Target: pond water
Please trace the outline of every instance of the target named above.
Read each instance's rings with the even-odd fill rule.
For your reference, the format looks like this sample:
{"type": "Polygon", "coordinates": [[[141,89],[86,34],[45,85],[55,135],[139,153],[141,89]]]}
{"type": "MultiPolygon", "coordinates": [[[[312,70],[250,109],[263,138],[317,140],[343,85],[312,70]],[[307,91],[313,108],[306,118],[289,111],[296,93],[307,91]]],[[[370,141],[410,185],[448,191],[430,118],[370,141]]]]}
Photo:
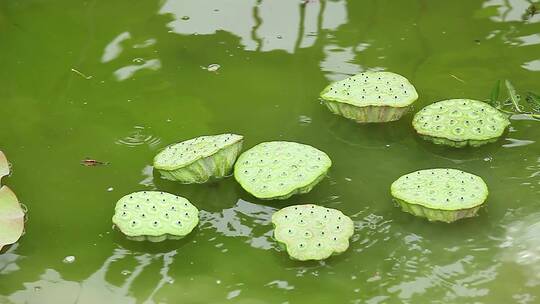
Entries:
{"type": "Polygon", "coordinates": [[[511,79],[518,90],[540,91],[540,14],[523,21],[522,16],[529,4],[528,0],[399,1],[187,0],[106,0],[0,1],[0,147],[14,166],[12,176],[4,180],[29,210],[25,236],[0,254],[0,303],[368,303],[540,303],[540,122],[514,115],[510,130],[499,142],[477,149],[454,150],[435,146],[418,138],[411,127],[412,114],[395,123],[360,125],[332,114],[318,102],[318,94],[328,83],[365,70],[389,70],[406,76],[416,87],[420,96],[415,110],[441,99],[462,98],[487,99],[497,79],[511,79]],[[226,132],[244,134],[246,148],[268,140],[289,140],[310,144],[328,153],[334,163],[328,175],[311,193],[280,201],[259,201],[244,191],[231,177],[213,185],[182,185],[160,179],[151,168],[152,157],[167,144],[197,136],[226,132]],[[451,224],[431,223],[402,212],[390,201],[389,184],[399,176],[421,168],[452,167],[482,176],[490,187],[490,198],[478,217],[451,224]],[[280,207],[307,202],[339,209],[354,219],[356,230],[347,253],[321,262],[300,263],[289,260],[272,239],[271,214],[280,207]],[[186,197],[202,210],[200,227],[187,239],[156,244],[129,241],[112,228],[113,204],[126,193],[156,188],[186,197]],[[103,166],[82,167],[80,161],[87,157],[111,163],[103,166]]]}

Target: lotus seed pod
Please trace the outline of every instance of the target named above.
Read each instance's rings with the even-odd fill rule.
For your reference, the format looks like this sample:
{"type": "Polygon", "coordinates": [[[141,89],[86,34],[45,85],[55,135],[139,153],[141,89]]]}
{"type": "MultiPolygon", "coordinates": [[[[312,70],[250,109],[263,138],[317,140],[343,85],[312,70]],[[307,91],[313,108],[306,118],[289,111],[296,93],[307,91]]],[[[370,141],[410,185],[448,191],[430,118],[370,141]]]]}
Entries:
{"type": "Polygon", "coordinates": [[[234,169],[234,174],[235,178],[245,190],[260,199],[285,199],[295,194],[300,194],[309,192],[318,183],[324,178],[331,165],[331,160],[325,153],[311,146],[293,142],[277,141],[259,144],[240,155],[234,169]]]}
{"type": "Polygon", "coordinates": [[[114,215],[112,221],[120,230],[124,234],[130,239],[139,241],[146,240],[154,242],[159,242],[168,239],[179,239],[189,234],[197,225],[199,221],[198,209],[194,206],[186,199],[169,193],[154,191],[142,191],[129,194],[123,197],[117,202],[114,215]]]}
{"type": "Polygon", "coordinates": [[[412,103],[418,99],[418,95],[413,85],[403,76],[389,72],[365,72],[360,74],[352,76],[343,80],[332,83],[323,90],[320,95],[324,103],[329,109],[333,113],[356,121],[360,123],[383,122],[394,121],[399,119],[409,110],[412,103]]]}
{"type": "Polygon", "coordinates": [[[446,145],[459,148],[467,146],[471,146],[475,147],[496,141],[503,133],[510,122],[506,116],[493,107],[483,102],[469,99],[451,99],[437,102],[426,107],[419,111],[415,116],[413,120],[413,126],[418,134],[423,138],[437,144],[446,145]]]}
{"type": "Polygon", "coordinates": [[[289,255],[293,259],[302,261],[311,260],[322,260],[334,255],[346,251],[349,246],[349,238],[354,234],[354,226],[353,221],[339,210],[322,207],[310,204],[291,206],[282,209],[273,214],[272,218],[272,222],[274,226],[274,236],[277,241],[285,247],[289,255]]]}
{"type": "Polygon", "coordinates": [[[424,217],[431,221],[441,221],[449,223],[464,218],[476,216],[478,210],[486,200],[488,195],[488,188],[484,181],[479,177],[469,173],[454,169],[429,169],[414,172],[403,176],[396,180],[391,186],[391,194],[404,211],[420,217],[424,217]]]}
{"type": "Polygon", "coordinates": [[[222,134],[213,136],[202,136],[168,146],[155,156],[154,161],[154,168],[160,172],[163,178],[184,183],[203,183],[213,179],[221,178],[230,175],[234,164],[242,148],[243,136],[232,134],[222,134]]]}

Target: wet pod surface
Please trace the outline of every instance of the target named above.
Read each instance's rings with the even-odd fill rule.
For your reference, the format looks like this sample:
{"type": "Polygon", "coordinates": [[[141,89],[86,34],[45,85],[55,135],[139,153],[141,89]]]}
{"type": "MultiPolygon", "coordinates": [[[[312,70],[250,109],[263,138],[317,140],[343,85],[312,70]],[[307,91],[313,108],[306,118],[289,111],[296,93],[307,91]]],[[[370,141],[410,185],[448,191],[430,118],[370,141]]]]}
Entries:
{"type": "Polygon", "coordinates": [[[413,126],[419,134],[449,139],[456,141],[473,140],[482,141],[500,137],[503,133],[510,123],[506,115],[484,102],[466,99],[452,99],[434,103],[420,110],[415,116],[413,122],[413,126]]]}
{"type": "Polygon", "coordinates": [[[222,149],[242,141],[243,137],[235,134],[220,134],[222,135],[202,136],[174,144],[168,146],[155,156],[154,161],[154,166],[156,169],[169,170],[175,170],[186,166],[202,158],[209,157],[213,155],[222,149]]]}
{"type": "Polygon", "coordinates": [[[438,210],[453,210],[468,209],[483,204],[488,195],[488,188],[484,181],[478,176],[459,170],[445,169],[432,169],[416,171],[403,176],[396,180],[391,186],[391,192],[394,197],[410,204],[415,204],[438,210]]]}
{"type": "Polygon", "coordinates": [[[199,221],[199,211],[187,199],[168,193],[157,191],[143,191],[129,194],[123,197],[117,202],[114,215],[112,221],[125,235],[132,237],[149,237],[164,236],[183,237],[190,233],[199,221]]]}
{"type": "Polygon", "coordinates": [[[321,93],[321,98],[327,100],[345,103],[360,107],[369,106],[405,107],[410,105],[418,98],[418,94],[412,84],[403,76],[390,72],[364,72],[333,83],[324,89],[321,93]]]}
{"type": "Polygon", "coordinates": [[[328,258],[332,255],[344,252],[349,246],[349,238],[354,234],[354,224],[352,220],[337,209],[326,208],[311,204],[305,204],[286,207],[273,214],[272,218],[272,222],[275,228],[274,236],[277,241],[284,244],[287,252],[292,259],[304,261],[309,260],[322,260],[328,258]]]}
{"type": "Polygon", "coordinates": [[[268,199],[286,196],[304,187],[308,187],[307,192],[311,189],[312,184],[317,182],[326,174],[332,163],[327,154],[315,148],[308,145],[292,142],[279,142],[267,142],[259,144],[243,153],[238,159],[234,171],[235,179],[241,184],[244,189],[258,198],[268,199]]]}

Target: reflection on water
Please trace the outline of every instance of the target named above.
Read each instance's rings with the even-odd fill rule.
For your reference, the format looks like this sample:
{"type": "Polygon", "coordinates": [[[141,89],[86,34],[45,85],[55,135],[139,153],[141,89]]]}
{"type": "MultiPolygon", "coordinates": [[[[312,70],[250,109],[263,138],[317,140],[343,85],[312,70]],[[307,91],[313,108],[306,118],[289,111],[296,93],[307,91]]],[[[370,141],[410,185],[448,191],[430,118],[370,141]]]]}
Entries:
{"type": "Polygon", "coordinates": [[[170,267],[177,253],[176,249],[170,252],[157,254],[137,254],[124,249],[116,249],[111,256],[107,258],[98,270],[79,283],[62,279],[61,275],[55,270],[47,268],[38,281],[26,283],[24,289],[13,293],[7,297],[14,304],[49,304],[85,304],[108,303],[122,304],[143,303],[155,303],[154,296],[164,285],[175,282],[169,274],[170,267]],[[146,287],[150,292],[144,301],[137,301],[133,294],[133,285],[135,281],[147,268],[156,263],[161,264],[158,274],[160,278],[151,288],[146,287]],[[131,270],[122,270],[123,282],[117,286],[106,279],[110,274],[112,265],[129,259],[135,260],[135,265],[131,270]]]}
{"type": "Polygon", "coordinates": [[[13,272],[20,270],[20,268],[17,263],[17,262],[20,257],[20,256],[14,253],[19,245],[20,244],[14,244],[9,247],[9,249],[0,255],[0,275],[6,275],[13,272]]]}
{"type": "MultiPolygon", "coordinates": [[[[483,6],[486,8],[496,8],[497,14],[490,19],[497,22],[524,21],[524,15],[527,9],[533,2],[525,0],[489,0],[484,2],[483,6]]],[[[527,22],[540,22],[540,14],[536,14],[534,17],[528,18],[527,22]]]]}
{"type": "Polygon", "coordinates": [[[125,66],[114,71],[115,76],[118,81],[122,81],[130,78],[137,72],[143,70],[151,70],[155,71],[161,69],[161,61],[158,59],[151,59],[147,60],[140,58],[136,58],[132,61],[136,64],[125,66]]]}
{"type": "Polygon", "coordinates": [[[540,213],[535,213],[513,221],[506,226],[506,233],[504,241],[500,245],[503,250],[501,256],[502,260],[508,263],[517,264],[526,275],[528,279],[526,285],[533,287],[540,286],[540,213]]]}
{"type": "MultiPolygon", "coordinates": [[[[266,249],[270,249],[275,248],[275,243],[272,239],[273,230],[268,227],[271,221],[271,217],[276,209],[271,207],[251,203],[240,199],[234,207],[222,210],[221,212],[214,212],[200,211],[201,220],[200,224],[201,230],[210,229],[214,230],[219,234],[229,237],[238,237],[247,238],[246,242],[255,248],[266,249]]],[[[222,251],[227,249],[223,247],[222,251]]]]}
{"type": "MultiPolygon", "coordinates": [[[[159,244],[132,244],[123,239],[107,239],[108,247],[89,252],[81,250],[90,234],[84,235],[72,248],[78,259],[69,265],[60,262],[65,253],[58,255],[31,247],[42,239],[41,224],[57,226],[37,218],[32,234],[0,255],[0,303],[171,303],[178,298],[195,303],[233,302],[244,303],[428,303],[500,303],[499,295],[508,296],[504,303],[538,303],[539,215],[509,217],[503,227],[499,220],[508,209],[523,208],[537,212],[536,195],[540,195],[540,159],[537,155],[536,120],[524,115],[513,115],[511,137],[477,150],[446,151],[411,135],[410,115],[399,122],[383,126],[359,125],[330,114],[316,103],[317,94],[329,80],[337,80],[365,70],[394,70],[408,76],[423,91],[419,106],[450,95],[487,97],[495,77],[510,77],[531,82],[540,69],[537,49],[540,44],[538,15],[525,22],[521,19],[528,0],[499,0],[451,2],[401,1],[185,0],[154,1],[153,11],[143,12],[133,8],[138,20],[118,18],[117,24],[102,22],[113,29],[100,29],[98,52],[81,57],[92,58],[119,82],[107,82],[99,89],[79,87],[81,94],[147,99],[149,104],[114,105],[102,115],[132,110],[143,117],[144,127],[110,125],[124,130],[112,146],[135,148],[125,162],[139,171],[135,187],[157,188],[188,197],[202,210],[200,226],[187,242],[170,243],[165,251],[159,244]],[[163,139],[171,143],[176,137],[227,129],[245,132],[248,146],[271,136],[281,137],[275,122],[291,125],[285,135],[319,144],[337,160],[326,184],[306,196],[293,197],[289,203],[302,203],[304,198],[324,206],[340,208],[353,217],[356,230],[349,250],[343,255],[318,263],[299,263],[289,260],[272,238],[271,214],[280,206],[276,202],[246,201],[233,178],[206,185],[179,185],[156,177],[151,165],[145,163],[163,139]],[[436,165],[463,166],[490,180],[490,206],[478,218],[447,226],[419,220],[392,207],[386,183],[415,167],[436,165]],[[270,102],[280,109],[257,116],[241,108],[270,102]],[[240,96],[231,87],[240,83],[249,87],[252,80],[257,80],[253,91],[240,96]],[[291,82],[284,95],[272,95],[291,82]],[[461,76],[466,82],[456,82],[449,74],[461,76]],[[254,70],[261,79],[246,79],[254,70]],[[159,129],[166,118],[171,128],[159,129]],[[149,88],[153,95],[143,95],[149,88]]],[[[96,221],[94,229],[104,222],[109,226],[111,205],[83,192],[96,186],[92,184],[66,193],[66,197],[74,196],[96,221]]],[[[116,177],[115,192],[134,188],[121,171],[116,177]]],[[[43,120],[44,130],[63,128],[43,120]]],[[[63,218],[65,225],[77,226],[77,220],[63,218]]],[[[40,92],[54,92],[48,87],[40,87],[40,92]]],[[[99,71],[86,66],[97,77],[99,71]]]]}
{"type": "Polygon", "coordinates": [[[193,0],[181,1],[167,0],[158,13],[163,14],[172,14],[175,20],[167,24],[172,32],[185,35],[207,35],[214,34],[218,31],[226,31],[238,36],[245,50],[265,52],[275,50],[283,50],[293,54],[298,48],[305,48],[313,46],[322,30],[334,30],[341,25],[347,22],[346,2],[342,0],[334,1],[309,1],[302,5],[300,1],[278,0],[249,0],[243,1],[227,0],[223,1],[201,0],[193,0]]]}
{"type": "Polygon", "coordinates": [[[129,32],[123,32],[113,39],[110,43],[105,46],[104,52],[102,56],[101,62],[105,63],[111,61],[115,59],[119,56],[123,49],[123,46],[120,44],[124,41],[131,38],[131,36],[129,32]]]}

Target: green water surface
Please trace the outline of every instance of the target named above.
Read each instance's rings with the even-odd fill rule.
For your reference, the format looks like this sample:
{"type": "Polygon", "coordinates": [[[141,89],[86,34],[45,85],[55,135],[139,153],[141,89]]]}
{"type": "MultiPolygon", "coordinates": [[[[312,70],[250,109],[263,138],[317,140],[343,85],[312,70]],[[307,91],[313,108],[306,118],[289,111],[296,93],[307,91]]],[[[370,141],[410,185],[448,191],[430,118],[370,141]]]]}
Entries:
{"type": "Polygon", "coordinates": [[[0,304],[134,303],[540,303],[540,122],[514,115],[510,129],[499,142],[477,149],[452,150],[435,146],[419,139],[411,128],[412,113],[393,123],[360,125],[332,114],[318,102],[318,94],[328,83],[365,70],[387,70],[402,74],[415,85],[420,96],[415,109],[446,98],[486,99],[497,79],[511,79],[518,89],[540,92],[540,14],[523,21],[522,16],[530,2],[522,0],[453,1],[399,0],[310,0],[304,4],[295,0],[1,0],[0,6],[0,147],[13,165],[13,176],[3,179],[28,209],[26,232],[17,244],[3,249],[0,255],[0,304]],[[265,140],[290,140],[310,144],[328,153],[334,163],[327,177],[310,193],[281,201],[259,201],[247,193],[231,178],[212,185],[182,185],[160,179],[152,170],[151,159],[166,144],[200,135],[233,132],[244,135],[246,149],[265,140]],[[416,169],[450,166],[482,176],[490,187],[490,198],[478,217],[451,224],[431,223],[399,211],[390,200],[389,184],[398,177],[416,169]],[[322,262],[295,263],[273,242],[270,216],[277,208],[298,203],[313,203],[342,210],[354,220],[356,230],[347,253],[322,262]],[[129,241],[111,227],[114,203],[127,192],[157,189],[186,197],[202,210],[200,226],[187,239],[156,244],[129,241]],[[87,157],[111,163],[104,166],[85,167],[79,162],[87,157]],[[63,261],[68,255],[76,258],[71,264],[63,261]]]}

